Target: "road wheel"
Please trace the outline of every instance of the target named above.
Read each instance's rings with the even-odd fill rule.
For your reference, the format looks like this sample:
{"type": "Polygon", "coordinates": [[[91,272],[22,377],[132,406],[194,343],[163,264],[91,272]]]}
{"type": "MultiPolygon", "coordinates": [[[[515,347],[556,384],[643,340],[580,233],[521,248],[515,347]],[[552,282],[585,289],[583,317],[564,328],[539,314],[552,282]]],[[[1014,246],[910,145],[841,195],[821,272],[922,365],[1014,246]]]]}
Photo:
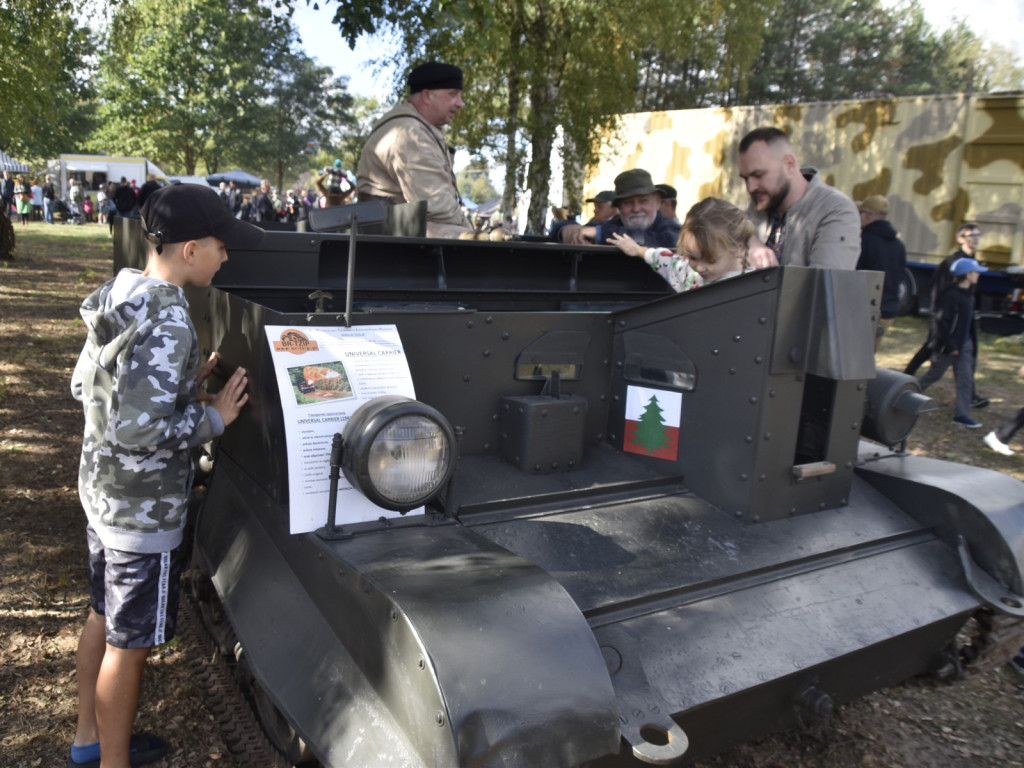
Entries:
{"type": "Polygon", "coordinates": [[[307,745],[256,680],[252,673],[242,644],[235,645],[236,675],[241,688],[250,699],[265,734],[273,746],[280,751],[291,765],[298,766],[314,763],[315,759],[307,745]]]}

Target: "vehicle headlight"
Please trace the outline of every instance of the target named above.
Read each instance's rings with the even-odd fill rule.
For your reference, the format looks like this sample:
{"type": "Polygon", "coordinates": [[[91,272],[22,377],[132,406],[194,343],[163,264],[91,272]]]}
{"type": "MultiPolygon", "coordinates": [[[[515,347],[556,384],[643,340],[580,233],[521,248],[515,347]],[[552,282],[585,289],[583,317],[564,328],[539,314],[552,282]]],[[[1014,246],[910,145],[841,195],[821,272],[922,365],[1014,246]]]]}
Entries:
{"type": "Polygon", "coordinates": [[[424,504],[436,496],[448,481],[454,469],[455,455],[454,433],[446,418],[435,409],[421,402],[397,395],[389,395],[376,398],[360,406],[350,418],[343,431],[344,450],[342,468],[348,481],[372,502],[383,508],[404,512],[424,504]]]}

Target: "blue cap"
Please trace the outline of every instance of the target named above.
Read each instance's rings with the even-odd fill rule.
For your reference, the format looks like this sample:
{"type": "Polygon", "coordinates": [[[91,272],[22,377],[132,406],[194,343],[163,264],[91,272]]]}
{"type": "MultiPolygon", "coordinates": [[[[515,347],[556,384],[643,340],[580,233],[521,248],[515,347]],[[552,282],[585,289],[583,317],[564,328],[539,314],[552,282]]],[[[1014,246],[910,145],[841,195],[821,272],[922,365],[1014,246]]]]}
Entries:
{"type": "Polygon", "coordinates": [[[952,265],[951,269],[955,277],[961,277],[970,272],[977,272],[981,273],[989,271],[986,267],[982,266],[978,261],[972,258],[964,257],[955,261],[952,265]]]}

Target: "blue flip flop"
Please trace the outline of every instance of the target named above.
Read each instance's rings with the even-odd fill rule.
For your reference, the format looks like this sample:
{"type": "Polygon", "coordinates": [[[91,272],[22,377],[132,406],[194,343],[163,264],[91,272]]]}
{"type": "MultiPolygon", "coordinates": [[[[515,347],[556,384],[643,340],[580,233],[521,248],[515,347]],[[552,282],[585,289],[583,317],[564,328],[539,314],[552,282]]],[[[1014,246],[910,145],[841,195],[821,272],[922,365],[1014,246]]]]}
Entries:
{"type": "MultiPolygon", "coordinates": [[[[167,746],[163,739],[152,734],[144,733],[131,735],[130,744],[130,765],[135,766],[141,766],[150,764],[164,757],[167,751],[167,746]]],[[[67,763],[67,768],[99,768],[101,762],[98,757],[94,760],[83,762],[76,762],[69,756],[67,763]]]]}

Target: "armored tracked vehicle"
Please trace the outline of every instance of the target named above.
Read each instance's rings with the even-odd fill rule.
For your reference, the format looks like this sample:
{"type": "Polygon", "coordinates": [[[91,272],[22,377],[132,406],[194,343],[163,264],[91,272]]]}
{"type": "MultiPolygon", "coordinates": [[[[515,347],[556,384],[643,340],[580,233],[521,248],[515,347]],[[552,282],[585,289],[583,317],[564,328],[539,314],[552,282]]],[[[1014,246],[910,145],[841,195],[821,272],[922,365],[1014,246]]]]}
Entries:
{"type": "MultiPolygon", "coordinates": [[[[252,678],[263,726],[292,762],[315,759],[325,766],[556,767],[687,763],[770,730],[823,720],[838,704],[914,675],[957,666],[956,635],[969,619],[995,611],[1020,616],[1024,605],[1024,484],[996,472],[909,455],[899,450],[917,415],[929,405],[911,378],[874,367],[872,341],[881,275],[790,267],[761,270],[676,296],[640,261],[606,248],[269,231],[258,250],[232,253],[211,287],[188,297],[203,351],[220,350],[227,373],[239,364],[250,372],[250,405],[219,442],[195,530],[196,567],[211,577],[204,612],[230,630],[230,644],[252,678]]],[[[118,229],[117,260],[132,264],[142,248],[136,221],[118,229]]]]}

